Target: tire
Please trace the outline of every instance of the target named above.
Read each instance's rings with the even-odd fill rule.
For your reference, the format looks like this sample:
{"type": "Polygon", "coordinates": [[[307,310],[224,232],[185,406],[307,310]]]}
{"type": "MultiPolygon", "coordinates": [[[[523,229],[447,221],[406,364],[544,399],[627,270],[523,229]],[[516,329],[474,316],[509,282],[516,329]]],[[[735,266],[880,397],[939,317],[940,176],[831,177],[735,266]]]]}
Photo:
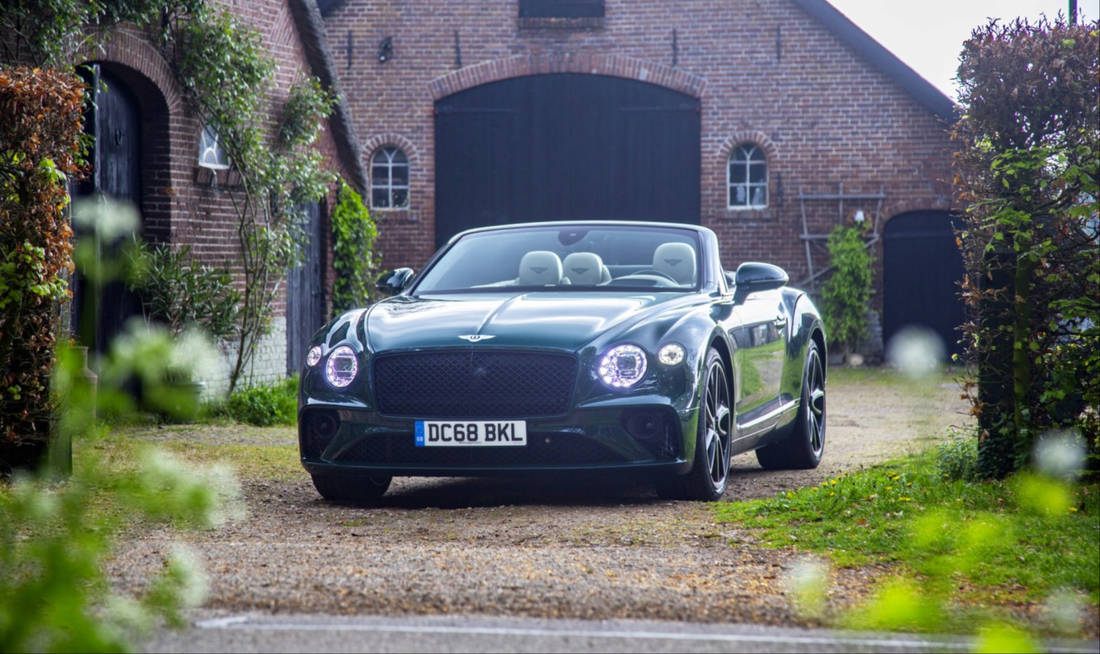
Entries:
{"type": "Polygon", "coordinates": [[[311,475],[314,486],[325,500],[339,503],[362,504],[368,504],[381,498],[387,490],[392,480],[392,475],[377,475],[334,473],[319,473],[311,475]]]}
{"type": "Polygon", "coordinates": [[[798,413],[788,435],[776,443],[756,450],[756,456],[761,466],[766,469],[815,469],[821,461],[825,445],[826,419],[825,365],[816,342],[811,340],[806,357],[802,379],[802,388],[798,413]]]}
{"type": "Polygon", "coordinates": [[[726,489],[730,467],[730,453],[732,441],[733,417],[729,380],[723,360],[714,348],[708,350],[701,387],[703,391],[700,400],[695,452],[691,471],[685,475],[659,480],[656,485],[658,494],[663,498],[705,501],[715,501],[722,497],[726,489]]]}

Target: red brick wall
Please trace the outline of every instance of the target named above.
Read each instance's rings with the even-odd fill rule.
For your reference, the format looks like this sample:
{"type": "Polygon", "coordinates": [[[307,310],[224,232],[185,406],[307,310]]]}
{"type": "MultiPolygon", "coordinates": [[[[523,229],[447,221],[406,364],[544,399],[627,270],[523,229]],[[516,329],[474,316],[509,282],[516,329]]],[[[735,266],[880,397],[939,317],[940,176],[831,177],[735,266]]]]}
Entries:
{"type": "MultiPolygon", "coordinates": [[[[350,0],[326,17],[328,38],[367,162],[376,148],[390,143],[403,147],[412,161],[408,210],[374,212],[386,266],[423,265],[434,247],[434,196],[433,101],[454,92],[505,77],[548,72],[577,72],[621,76],[663,85],[701,98],[701,222],[719,233],[728,268],[748,259],[763,259],[786,267],[794,280],[802,280],[807,269],[801,231],[800,188],[807,193],[836,193],[841,182],[849,193],[884,193],[886,197],[876,217],[876,202],[845,203],[847,217],[858,208],[881,221],[907,210],[949,208],[949,149],[944,125],[897,84],[852,51],[817,21],[787,1],[723,0],[607,0],[602,27],[591,29],[520,28],[516,0],[450,0],[444,1],[350,0]],[[730,149],[743,141],[757,142],[766,151],[769,170],[769,208],[758,211],[727,210],[726,165],[730,149]],[[393,59],[381,64],[376,56],[380,40],[393,36],[393,59]],[[456,67],[456,31],[462,67],[456,67]]],[[[838,221],[838,202],[817,201],[806,204],[810,232],[825,233],[838,221]]],[[[826,261],[819,253],[815,266],[826,261]]]]}

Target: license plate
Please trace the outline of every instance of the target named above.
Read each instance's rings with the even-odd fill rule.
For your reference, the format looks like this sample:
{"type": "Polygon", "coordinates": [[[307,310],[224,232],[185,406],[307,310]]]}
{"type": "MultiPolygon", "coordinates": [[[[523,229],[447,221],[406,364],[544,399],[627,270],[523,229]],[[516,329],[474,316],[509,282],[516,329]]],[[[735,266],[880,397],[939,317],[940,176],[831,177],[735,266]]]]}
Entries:
{"type": "Polygon", "coordinates": [[[441,446],[446,447],[494,446],[525,446],[527,442],[526,421],[416,421],[415,426],[415,444],[419,447],[441,446]]]}

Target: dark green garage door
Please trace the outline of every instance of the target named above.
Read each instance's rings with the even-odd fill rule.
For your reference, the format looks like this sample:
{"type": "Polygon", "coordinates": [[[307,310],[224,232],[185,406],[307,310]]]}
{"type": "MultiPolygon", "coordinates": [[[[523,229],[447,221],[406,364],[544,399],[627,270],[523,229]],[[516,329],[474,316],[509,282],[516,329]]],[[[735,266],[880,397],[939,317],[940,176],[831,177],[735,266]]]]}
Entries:
{"type": "Polygon", "coordinates": [[[573,74],[554,74],[515,78],[483,85],[444,98],[436,102],[436,241],[439,246],[458,231],[472,227],[533,220],[612,219],[660,220],[699,223],[700,137],[699,100],[659,86],[614,77],[573,74]]]}
{"type": "Polygon", "coordinates": [[[961,353],[959,328],[964,320],[964,306],[959,293],[964,271],[961,253],[955,243],[953,219],[946,211],[917,211],[898,215],[887,221],[884,232],[884,338],[887,342],[902,329],[912,326],[926,328],[936,333],[942,341],[948,353],[961,353]]]}

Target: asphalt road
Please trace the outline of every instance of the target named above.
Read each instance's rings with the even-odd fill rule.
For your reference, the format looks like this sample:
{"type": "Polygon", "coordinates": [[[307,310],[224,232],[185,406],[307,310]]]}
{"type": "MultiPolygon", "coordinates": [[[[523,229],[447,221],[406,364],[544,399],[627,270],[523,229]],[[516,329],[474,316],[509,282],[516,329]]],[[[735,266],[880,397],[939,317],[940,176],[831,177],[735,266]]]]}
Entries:
{"type": "MultiPolygon", "coordinates": [[[[974,644],[970,638],[932,637],[903,634],[863,633],[800,629],[737,624],[708,624],[622,620],[593,621],[526,619],[491,617],[346,617],[246,614],[213,616],[208,614],[183,631],[161,632],[140,647],[145,652],[602,652],[662,653],[667,652],[796,652],[819,653],[844,652],[971,652],[974,644]]],[[[1100,650],[1100,641],[1053,641],[1045,643],[1045,651],[1059,653],[1094,653],[1100,650]]]]}

